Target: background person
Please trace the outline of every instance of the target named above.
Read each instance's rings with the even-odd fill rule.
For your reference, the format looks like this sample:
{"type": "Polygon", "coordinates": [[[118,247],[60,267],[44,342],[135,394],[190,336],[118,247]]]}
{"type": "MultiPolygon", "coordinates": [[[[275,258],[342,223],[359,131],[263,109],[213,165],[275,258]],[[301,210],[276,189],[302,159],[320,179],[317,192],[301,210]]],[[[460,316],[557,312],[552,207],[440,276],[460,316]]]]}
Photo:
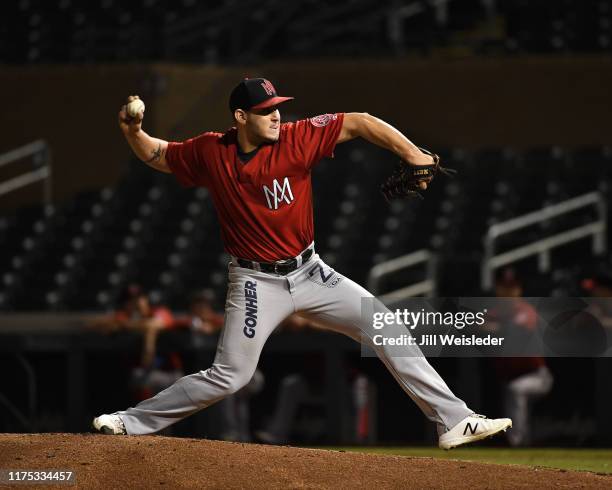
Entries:
{"type": "Polygon", "coordinates": [[[183,363],[178,353],[160,354],[157,349],[157,343],[160,332],[173,329],[177,326],[170,310],[161,305],[152,306],[146,292],[137,284],[130,284],[123,289],[117,300],[117,309],[112,315],[95,320],[92,326],[108,333],[112,332],[131,331],[140,333],[143,338],[140,357],[131,370],[130,383],[136,400],[141,400],[149,398],[171,385],[178,379],[183,376],[183,363]]]}
{"type": "MultiPolygon", "coordinates": [[[[495,358],[494,363],[498,377],[504,384],[504,415],[513,420],[513,430],[507,433],[507,438],[511,446],[524,446],[529,444],[532,438],[531,409],[534,400],[540,399],[551,392],[553,384],[553,376],[546,364],[546,360],[538,355],[527,357],[505,357],[495,358]]],[[[494,318],[498,329],[505,330],[513,330],[512,335],[516,335],[516,329],[520,330],[519,334],[525,337],[526,343],[538,326],[538,316],[536,310],[527,302],[522,299],[523,293],[522,285],[516,276],[513,269],[508,268],[502,271],[495,283],[495,292],[497,297],[506,299],[503,305],[489,315],[494,318]]]]}

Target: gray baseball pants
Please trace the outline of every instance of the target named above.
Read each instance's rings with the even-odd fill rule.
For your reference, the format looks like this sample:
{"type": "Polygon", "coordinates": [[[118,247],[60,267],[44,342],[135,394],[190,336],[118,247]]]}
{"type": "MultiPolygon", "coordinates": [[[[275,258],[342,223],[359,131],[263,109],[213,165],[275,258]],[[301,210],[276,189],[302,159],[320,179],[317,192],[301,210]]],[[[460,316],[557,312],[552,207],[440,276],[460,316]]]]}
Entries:
{"type": "MultiPolygon", "coordinates": [[[[378,346],[373,341],[373,336],[382,332],[372,328],[372,319],[362,315],[362,298],[373,298],[370,293],[349,279],[337,273],[323,262],[315,253],[310,260],[286,276],[259,272],[230,264],[224,326],[219,338],[215,360],[210,368],[181,378],[171,386],[134,407],[116,413],[121,416],[128,434],[147,434],[154,433],[236,392],[248,383],[254,374],[263,347],[269,336],[284,319],[296,311],[302,311],[322,322],[331,330],[344,334],[372,348],[400,385],[430,420],[438,424],[438,433],[448,430],[473,412],[464,402],[455,396],[416,346],[378,346]]],[[[401,323],[386,327],[385,335],[406,334],[407,328],[401,323]]]]}

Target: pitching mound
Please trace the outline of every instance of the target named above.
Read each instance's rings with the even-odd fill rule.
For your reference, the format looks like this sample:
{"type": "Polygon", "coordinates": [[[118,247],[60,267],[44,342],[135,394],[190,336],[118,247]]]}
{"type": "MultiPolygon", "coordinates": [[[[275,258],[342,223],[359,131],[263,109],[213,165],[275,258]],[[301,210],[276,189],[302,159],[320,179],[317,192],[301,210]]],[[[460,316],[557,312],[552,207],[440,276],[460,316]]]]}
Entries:
{"type": "Polygon", "coordinates": [[[434,459],[352,453],[154,436],[127,436],[119,437],[83,434],[0,434],[0,469],[23,470],[62,469],[75,471],[77,485],[82,488],[206,488],[468,488],[612,488],[612,477],[590,473],[438,460],[434,459]]]}

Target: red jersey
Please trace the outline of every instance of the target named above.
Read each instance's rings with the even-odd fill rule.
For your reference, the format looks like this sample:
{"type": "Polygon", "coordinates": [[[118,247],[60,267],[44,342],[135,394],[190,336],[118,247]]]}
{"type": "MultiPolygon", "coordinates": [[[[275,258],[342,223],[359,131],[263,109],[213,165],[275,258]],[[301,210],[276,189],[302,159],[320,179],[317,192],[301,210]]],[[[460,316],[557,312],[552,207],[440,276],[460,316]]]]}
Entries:
{"type": "Polygon", "coordinates": [[[270,262],[294,257],[307,248],[314,239],[311,169],[324,157],[332,157],[342,126],[344,115],[340,113],[323,115],[295,122],[282,124],[278,142],[262,145],[251,159],[245,163],[238,158],[237,130],[233,127],[225,133],[207,132],[181,143],[169,142],[166,158],[169,167],[183,186],[201,186],[209,189],[218,215],[225,249],[229,254],[241,258],[263,262],[270,262]]]}
{"type": "MultiPolygon", "coordinates": [[[[498,374],[502,379],[511,380],[523,375],[537,370],[541,367],[546,365],[545,361],[543,357],[504,357],[495,359],[495,364],[498,374]]],[[[518,328],[522,329],[527,333],[532,332],[537,328],[538,322],[538,316],[535,308],[528,303],[518,298],[512,304],[512,310],[501,316],[500,320],[506,323],[506,328],[518,328]]]]}

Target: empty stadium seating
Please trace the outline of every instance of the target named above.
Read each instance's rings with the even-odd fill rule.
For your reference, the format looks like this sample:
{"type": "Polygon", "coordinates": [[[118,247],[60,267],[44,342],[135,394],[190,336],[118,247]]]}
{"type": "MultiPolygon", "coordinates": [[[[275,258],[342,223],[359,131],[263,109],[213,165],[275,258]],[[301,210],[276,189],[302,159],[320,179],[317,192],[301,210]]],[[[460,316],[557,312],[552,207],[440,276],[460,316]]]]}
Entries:
{"type": "Polygon", "coordinates": [[[608,0],[571,0],[560,2],[541,0],[451,0],[447,2],[356,0],[341,2],[306,0],[287,3],[279,0],[253,1],[138,0],[129,2],[106,0],[83,2],[72,0],[15,0],[5,3],[0,20],[0,62],[11,63],[69,62],[74,63],[166,60],[211,63],[251,62],[260,59],[319,56],[323,53],[334,56],[400,56],[407,53],[430,53],[438,49],[457,49],[462,53],[490,54],[592,52],[608,52],[612,47],[612,3],[608,0]]]}

